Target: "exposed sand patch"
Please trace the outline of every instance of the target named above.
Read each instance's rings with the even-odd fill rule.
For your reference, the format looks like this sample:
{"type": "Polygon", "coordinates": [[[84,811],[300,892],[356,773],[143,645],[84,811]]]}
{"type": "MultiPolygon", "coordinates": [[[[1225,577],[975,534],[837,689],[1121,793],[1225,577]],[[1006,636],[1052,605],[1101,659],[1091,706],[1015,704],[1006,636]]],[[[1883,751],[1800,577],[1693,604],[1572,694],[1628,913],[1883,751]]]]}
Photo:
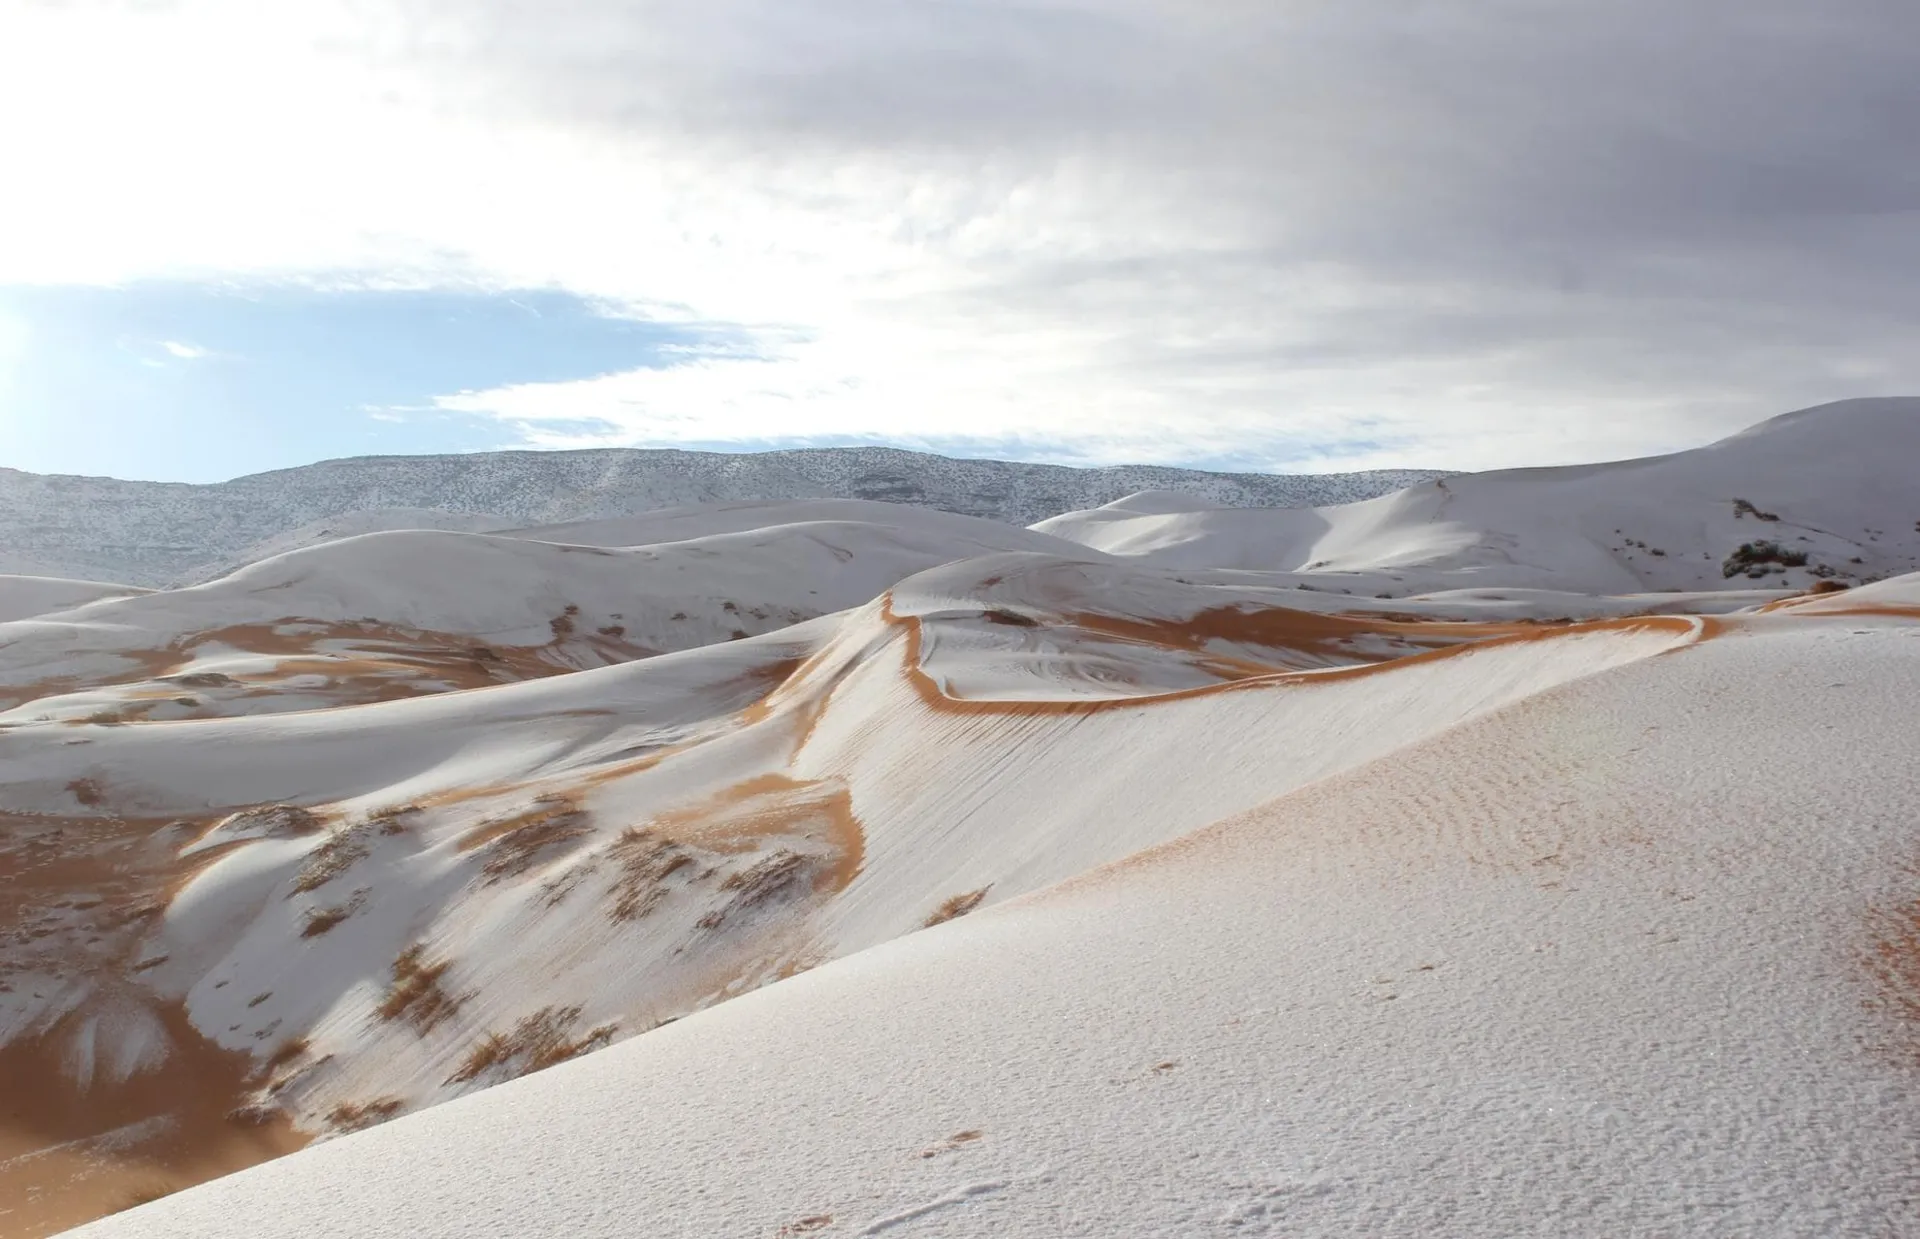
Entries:
{"type": "MultiPolygon", "coordinates": [[[[1309,670],[1282,670],[1223,682],[1141,696],[1055,700],[966,698],[952,694],[925,669],[925,623],[920,616],[896,613],[891,590],[880,598],[883,620],[906,633],[905,674],[922,702],[945,712],[1006,715],[1071,715],[1140,707],[1226,692],[1245,691],[1283,684],[1321,683],[1376,674],[1409,664],[1456,656],[1471,649],[1605,632],[1623,633],[1656,632],[1670,634],[1679,645],[1707,639],[1724,628],[1709,616],[1643,616],[1612,618],[1551,627],[1501,623],[1475,624],[1444,621],[1414,625],[1390,625],[1390,630],[1401,630],[1415,650],[1403,656],[1309,670]],[[1411,640],[1416,632],[1425,643],[1411,640]]],[[[1135,633],[1140,640],[1190,651],[1220,632],[1259,632],[1274,640],[1291,631],[1300,634],[1296,648],[1310,648],[1332,631],[1352,636],[1371,630],[1364,621],[1348,616],[1326,616],[1270,607],[1276,614],[1232,608],[1233,618],[1218,614],[1196,629],[1185,623],[1145,623],[1086,616],[1075,616],[1073,623],[1112,624],[1116,633],[1135,633]],[[1336,628],[1322,627],[1325,620],[1336,620],[1336,628]]]]}
{"type": "Polygon", "coordinates": [[[656,827],[667,835],[720,853],[737,852],[759,847],[764,840],[786,834],[815,839],[831,848],[831,854],[818,869],[816,887],[826,894],[844,889],[864,863],[865,834],[853,811],[849,790],[839,782],[797,780],[781,774],[766,774],[735,784],[701,803],[660,815],[656,827]]]}
{"type": "Polygon", "coordinates": [[[10,710],[34,701],[106,689],[126,703],[72,721],[108,725],[139,722],[165,704],[194,711],[192,718],[248,712],[245,703],[288,694],[324,694],[329,706],[367,704],[524,681],[655,656],[659,652],[607,630],[577,635],[570,626],[555,627],[552,641],[536,646],[495,645],[463,636],[366,621],[338,622],[290,617],[271,622],[232,625],[195,633],[153,650],[114,650],[94,655],[118,660],[113,668],[89,674],[52,676],[0,691],[0,709],[10,710]],[[265,667],[224,672],[196,666],[214,655],[241,656],[242,663],[265,660],[265,667]]]}
{"type": "Polygon", "coordinates": [[[156,1067],[116,1082],[96,1080],[92,1089],[76,1089],[66,1066],[77,1012],[45,1035],[0,1046],[0,1077],[7,1083],[0,1110],[0,1238],[15,1239],[52,1234],[104,1214],[297,1150],[307,1142],[282,1115],[239,1111],[249,1090],[251,1056],[220,1050],[196,1031],[178,1006],[154,1004],[146,1008],[166,1033],[165,1059],[156,1067]]]}

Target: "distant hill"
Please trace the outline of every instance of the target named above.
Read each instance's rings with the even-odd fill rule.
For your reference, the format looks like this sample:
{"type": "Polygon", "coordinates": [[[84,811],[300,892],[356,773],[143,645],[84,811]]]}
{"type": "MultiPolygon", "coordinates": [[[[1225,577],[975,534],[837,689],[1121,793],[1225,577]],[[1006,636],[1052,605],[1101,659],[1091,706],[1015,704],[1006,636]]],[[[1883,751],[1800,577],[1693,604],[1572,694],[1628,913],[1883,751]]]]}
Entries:
{"type": "Polygon", "coordinates": [[[633,449],[351,458],[202,485],[36,474],[0,468],[0,572],[166,586],[210,578],[237,563],[334,537],[395,528],[444,528],[463,532],[620,517],[691,503],[828,498],[883,500],[1026,525],[1069,511],[1096,507],[1143,490],[1182,492],[1221,507],[1291,507],[1336,504],[1375,497],[1446,474],[1436,471],[1401,470],[1322,475],[1227,474],[1148,466],[1095,469],[949,458],[882,447],[739,454],[633,449]]]}

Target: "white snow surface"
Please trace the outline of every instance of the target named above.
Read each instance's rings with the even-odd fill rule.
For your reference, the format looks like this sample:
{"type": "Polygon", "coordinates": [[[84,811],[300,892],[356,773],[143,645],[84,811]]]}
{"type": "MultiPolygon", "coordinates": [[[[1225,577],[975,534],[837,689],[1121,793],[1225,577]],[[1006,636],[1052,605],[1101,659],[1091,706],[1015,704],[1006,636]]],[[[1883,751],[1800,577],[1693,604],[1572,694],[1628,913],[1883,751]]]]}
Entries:
{"type": "Polygon", "coordinates": [[[1435,1235],[1882,1235],[1916,1230],[1914,1011],[1920,1011],[1919,573],[1813,595],[1816,567],[1868,576],[1914,553],[1913,485],[1892,469],[1920,405],[1864,401],[1776,420],[1714,448],[1650,462],[1457,478],[1424,519],[1430,486],[1350,508],[1250,513],[1155,491],[1040,529],[849,498],[720,504],[484,533],[397,529],[298,547],[197,587],[94,601],[0,625],[0,803],[25,876],[101,871],[114,894],[51,887],[0,950],[0,1046],[54,1038],[78,1103],[171,1063],[164,1014],[253,1063],[245,1104],[275,1106],[321,1143],[288,1158],[97,1223],[95,1235],[1435,1235]],[[1822,556],[1788,572],[1724,575],[1725,539],[1801,536],[1822,556]],[[1611,502],[1641,514],[1631,562],[1587,538],[1611,502]],[[1349,550],[1284,548],[1273,531],[1306,522],[1349,550]],[[349,1135],[371,1106],[399,1120],[349,1135]],[[151,917],[107,915],[144,893],[151,917]]]}
{"type": "Polygon", "coordinates": [[[1425,469],[1318,475],[1225,474],[1149,466],[1086,469],[945,457],[883,448],[846,448],[741,454],[653,450],[524,451],[336,460],[206,486],[36,474],[0,468],[0,572],[123,580],[154,587],[207,581],[253,560],[334,537],[399,528],[427,528],[471,532],[629,516],[672,505],[841,497],[919,506],[1022,525],[1152,487],[1190,492],[1220,504],[1277,506],[1335,503],[1379,495],[1442,474],[1425,469]]]}
{"type": "MultiPolygon", "coordinates": [[[[1877,914],[1912,902],[1920,781],[1910,759],[1920,654],[1910,619],[1766,616],[1672,654],[1619,661],[1240,811],[1197,833],[945,926],[861,952],[573,1063],[160,1201],[76,1232],[87,1236],[636,1235],[912,1234],[917,1235],[1894,1235],[1915,1226],[1913,1029],[1888,1013],[1870,968],[1877,914]]],[[[1245,765],[1230,759],[1131,809],[1141,819],[1245,765]]]]}
{"type": "Polygon", "coordinates": [[[1659,457],[1587,466],[1515,470],[1443,478],[1365,502],[1312,509],[1222,509],[1144,495],[1039,522],[1035,527],[1101,551],[1171,567],[1316,572],[1337,583],[1345,573],[1356,593],[1414,593],[1471,587],[1535,587],[1603,594],[1745,586],[1755,579],[1744,570],[1729,576],[1725,561],[1741,544],[1765,540],[1806,558],[1805,565],[1755,564],[1756,578],[1793,589],[1809,585],[1816,569],[1844,582],[1907,573],[1920,567],[1920,398],[1850,400],[1784,415],[1707,447],[1659,457]]]}
{"type": "Polygon", "coordinates": [[[60,578],[0,575],[0,624],[66,610],[102,599],[130,597],[148,592],[138,587],[60,578]]]}

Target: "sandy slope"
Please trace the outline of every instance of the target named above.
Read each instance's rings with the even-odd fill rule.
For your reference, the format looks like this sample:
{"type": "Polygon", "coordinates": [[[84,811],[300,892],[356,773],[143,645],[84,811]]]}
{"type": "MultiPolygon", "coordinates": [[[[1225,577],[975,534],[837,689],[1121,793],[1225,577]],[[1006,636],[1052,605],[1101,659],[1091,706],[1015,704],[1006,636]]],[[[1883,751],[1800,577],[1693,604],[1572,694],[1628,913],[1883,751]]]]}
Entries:
{"type": "Polygon", "coordinates": [[[149,592],[136,587],[49,577],[13,576],[0,575],[0,624],[65,610],[104,599],[129,597],[149,592]]]}
{"type": "MultiPolygon", "coordinates": [[[[404,1151],[391,1191],[428,1203],[438,1232],[729,1233],[1510,1233],[1552,1215],[1554,1233],[1881,1233],[1897,1229],[1888,1127],[1867,1113],[1903,1105],[1896,1049],[1919,999],[1901,865],[1912,863],[1911,698],[1920,575],[1820,597],[1717,571],[1693,590],[1627,573],[1612,594],[1574,550],[1528,574],[1491,569],[1487,545],[1408,564],[1265,570],[1187,563],[1208,545],[1250,555],[1264,534],[1113,555],[990,521],[854,501],[727,505],[501,534],[389,531],[289,552],[204,585],[0,623],[0,816],[0,1077],[34,1082],[0,1099],[0,1236],[33,1235],[322,1139],[259,1181],[300,1201],[284,1233],[380,1233],[370,1208],[414,1218],[361,1172],[333,1205],[306,1188],[388,1118],[438,1148],[404,1151]],[[635,1037],[613,1053],[476,1102],[466,1096],[635,1037]],[[546,1153],[495,1130],[500,1105],[527,1106],[546,1153]],[[1767,1159],[1833,1170],[1827,1196],[1767,1159]],[[606,1204],[595,1229],[569,1212],[583,1196],[606,1204]],[[1522,1064],[1504,1093],[1486,1083],[1501,1061],[1522,1064]],[[636,1099],[630,1116],[596,1109],[601,1094],[636,1099]],[[1785,1080],[1769,1112],[1755,1082],[1785,1080]],[[437,1157],[488,1177],[464,1185],[437,1157]]],[[[1843,410],[1662,467],[1676,522],[1703,496],[1813,424],[1899,439],[1904,422],[1843,410]]],[[[1510,474],[1450,483],[1554,556],[1565,536],[1510,474]]],[[[1483,527],[1386,507],[1342,533],[1404,546],[1483,527]]],[[[1187,499],[1125,500],[1115,521],[1215,519],[1187,499]]],[[[1783,527],[1817,500],[1795,481],[1776,512],[1725,518],[1783,527]]],[[[1581,513],[1583,471],[1548,471],[1537,489],[1581,513]]],[[[1661,549],[1711,557],[1718,514],[1661,549]]],[[[244,1176],[205,1199],[243,1200],[244,1176]]]]}
{"type": "Polygon", "coordinates": [[[0,626],[0,708],[0,726],[19,721],[183,719],[312,708],[499,683],[755,635],[864,603],[906,575],[954,559],[1008,549],[1080,551],[1069,543],[979,519],[877,505],[807,504],[665,515],[658,519],[568,527],[573,543],[531,537],[404,530],[371,534],[279,555],[202,586],[104,601],[0,626]],[[676,537],[647,546],[628,541],[647,533],[676,537]]]}
{"type": "Polygon", "coordinates": [[[1916,1225],[1912,1010],[1920,973],[1911,951],[1920,791],[1908,758],[1920,663],[1911,617],[1765,617],[1665,658],[1642,658],[1549,690],[1045,893],[846,959],[585,1060],[169,1199],[82,1233],[101,1235],[626,1234],[1223,1235],[1244,1234],[1887,1235],[1916,1225]]]}
{"type": "MultiPolygon", "coordinates": [[[[1698,640],[1703,620],[1649,619],[1562,626],[1359,620],[1283,609],[1247,586],[1195,585],[1167,573],[1025,554],[970,560],[913,577],[867,608],[792,631],[532,682],[332,710],[106,728],[20,727],[0,757],[0,795],[14,812],[14,861],[47,876],[19,916],[1,1003],[17,1054],[87,1064],[89,1105],[191,1053],[240,1053],[251,1066],[205,1080],[239,1114],[286,1115],[306,1133],[338,1132],[483,1087],[968,909],[1068,878],[1552,685],[1698,640]],[[205,1048],[153,1037],[170,1012],[185,1013],[205,1048]],[[87,899],[108,863],[131,884],[109,905],[87,899]],[[129,923],[108,914],[134,902],[150,911],[129,923]],[[101,1023],[109,1000],[128,1015],[101,1023]]],[[[208,1141],[217,1130],[182,1126],[183,1138],[208,1141]]]]}
{"type": "MultiPolygon", "coordinates": [[[[1808,559],[1800,568],[1761,561],[1751,567],[1771,584],[1804,589],[1820,570],[1846,582],[1920,569],[1920,495],[1910,462],[1920,458],[1920,398],[1849,401],[1783,415],[1716,444],[1667,456],[1597,465],[1495,472],[1439,480],[1367,502],[1317,509],[1218,509],[1167,496],[1146,496],[1041,522],[1034,527],[1106,552],[1169,566],[1313,571],[1363,594],[1469,587],[1540,587],[1602,594],[1716,588],[1728,583],[1727,560],[1742,544],[1767,540],[1808,559]]],[[[1752,583],[1744,568],[1732,583],[1752,583]]]]}

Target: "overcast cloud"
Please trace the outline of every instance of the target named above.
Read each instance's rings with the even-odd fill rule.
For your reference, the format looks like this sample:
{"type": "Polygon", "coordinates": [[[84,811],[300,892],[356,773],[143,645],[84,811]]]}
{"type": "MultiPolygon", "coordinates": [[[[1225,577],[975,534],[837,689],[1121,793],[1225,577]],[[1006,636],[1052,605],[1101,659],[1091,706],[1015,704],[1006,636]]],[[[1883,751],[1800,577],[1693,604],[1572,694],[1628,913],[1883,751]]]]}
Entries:
{"type": "Polygon", "coordinates": [[[288,5],[0,2],[0,171],[17,187],[0,240],[0,281],[110,282],[155,276],[570,289],[651,316],[716,324],[718,344],[679,367],[447,396],[446,408],[490,415],[531,443],[752,442],[868,438],[1084,460],[1155,459],[1305,465],[1549,463],[1686,447],[1789,408],[1848,395],[1920,392],[1920,7],[1907,0],[1484,0],[1480,3],[1244,0],[364,0],[288,5]]]}

